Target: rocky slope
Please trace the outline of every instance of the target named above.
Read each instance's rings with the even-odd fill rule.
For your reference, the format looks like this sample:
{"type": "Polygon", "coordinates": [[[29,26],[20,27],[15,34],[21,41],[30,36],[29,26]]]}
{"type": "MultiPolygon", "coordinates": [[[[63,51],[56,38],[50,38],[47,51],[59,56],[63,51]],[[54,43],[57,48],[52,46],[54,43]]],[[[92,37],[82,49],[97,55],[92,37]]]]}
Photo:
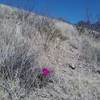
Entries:
{"type": "Polygon", "coordinates": [[[87,28],[85,32],[81,33],[77,30],[76,26],[58,20],[45,17],[21,10],[2,5],[0,5],[0,100],[100,100],[100,45],[100,40],[99,38],[97,39],[90,34],[87,28]],[[34,86],[32,85],[31,81],[29,81],[31,72],[26,75],[27,71],[32,67],[32,68],[37,67],[44,67],[42,66],[46,66],[50,67],[53,71],[54,73],[55,74],[51,77],[53,82],[49,83],[41,88],[37,88],[33,89],[34,86]],[[21,81],[23,79],[18,77],[19,73],[21,76],[20,71],[24,77],[23,82],[21,81]],[[25,63],[23,68],[20,66],[24,63],[23,62],[25,63]],[[27,88],[24,87],[25,84],[27,84],[27,88]],[[8,79],[8,76],[12,77],[8,79]],[[18,84],[22,82],[22,85],[18,84]],[[28,92],[26,92],[27,90],[28,88],[28,92]],[[24,62],[27,61],[29,62],[24,62]],[[4,71],[1,70],[3,69],[4,71]]]}

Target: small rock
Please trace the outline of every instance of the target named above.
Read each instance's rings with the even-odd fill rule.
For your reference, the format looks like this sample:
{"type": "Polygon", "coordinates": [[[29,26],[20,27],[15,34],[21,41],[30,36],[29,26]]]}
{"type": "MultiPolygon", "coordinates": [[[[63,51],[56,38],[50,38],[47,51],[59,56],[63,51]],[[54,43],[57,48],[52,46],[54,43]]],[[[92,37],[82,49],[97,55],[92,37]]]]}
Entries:
{"type": "Polygon", "coordinates": [[[68,64],[71,69],[75,69],[76,68],[75,65],[69,64],[68,64]]]}

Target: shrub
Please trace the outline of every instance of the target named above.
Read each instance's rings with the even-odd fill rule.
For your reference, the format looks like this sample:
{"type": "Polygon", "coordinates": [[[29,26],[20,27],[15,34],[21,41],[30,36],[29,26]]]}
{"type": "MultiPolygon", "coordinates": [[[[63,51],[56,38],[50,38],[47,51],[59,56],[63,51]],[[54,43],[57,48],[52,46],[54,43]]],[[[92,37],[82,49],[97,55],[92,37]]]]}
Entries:
{"type": "Polygon", "coordinates": [[[44,43],[44,49],[48,49],[50,42],[54,42],[56,38],[60,38],[61,41],[65,41],[67,39],[66,36],[63,36],[60,30],[56,28],[55,24],[56,23],[48,18],[41,18],[43,19],[39,19],[41,20],[37,27],[39,32],[40,32],[40,34],[42,38],[45,42],[44,43]]]}
{"type": "Polygon", "coordinates": [[[81,34],[85,32],[85,28],[84,27],[80,25],[76,25],[76,27],[79,33],[81,34]]]}
{"type": "Polygon", "coordinates": [[[19,85],[29,91],[30,91],[33,86],[32,83],[33,85],[32,81],[33,83],[32,76],[32,71],[29,69],[34,66],[35,66],[35,62],[34,58],[35,60],[35,56],[34,54],[28,55],[28,51],[26,47],[24,46],[20,46],[22,47],[18,47],[15,49],[15,53],[13,54],[8,53],[7,55],[0,64],[0,79],[8,81],[10,80],[12,81],[16,79],[19,79],[20,83],[19,81],[20,84],[19,85]]]}

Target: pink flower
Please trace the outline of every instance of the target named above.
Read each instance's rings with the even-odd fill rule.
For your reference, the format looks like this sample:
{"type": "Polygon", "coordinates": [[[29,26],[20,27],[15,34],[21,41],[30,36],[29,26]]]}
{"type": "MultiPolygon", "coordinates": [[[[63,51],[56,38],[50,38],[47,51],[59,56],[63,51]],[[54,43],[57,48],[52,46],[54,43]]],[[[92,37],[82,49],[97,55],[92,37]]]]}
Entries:
{"type": "Polygon", "coordinates": [[[47,67],[43,67],[42,69],[42,73],[44,76],[48,76],[50,72],[48,68],[47,67]]]}

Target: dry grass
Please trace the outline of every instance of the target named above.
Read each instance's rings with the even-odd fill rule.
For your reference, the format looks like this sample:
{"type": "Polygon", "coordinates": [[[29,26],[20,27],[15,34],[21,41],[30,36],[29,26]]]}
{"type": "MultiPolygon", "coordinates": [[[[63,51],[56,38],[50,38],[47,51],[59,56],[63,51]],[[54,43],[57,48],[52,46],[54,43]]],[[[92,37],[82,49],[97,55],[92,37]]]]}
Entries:
{"type": "MultiPolygon", "coordinates": [[[[66,23],[60,22],[58,21],[57,23],[60,28],[57,28],[55,25],[56,21],[51,19],[27,12],[23,11],[12,10],[5,7],[1,7],[0,10],[0,15],[1,13],[0,20],[0,100],[13,100],[68,100],[99,100],[100,98],[99,94],[100,94],[99,80],[100,78],[99,73],[95,73],[95,70],[93,73],[93,70],[97,67],[97,63],[95,57],[95,52],[100,53],[96,51],[94,46],[92,43],[94,41],[92,40],[90,42],[89,37],[84,36],[80,36],[73,26],[66,23]],[[47,78],[43,77],[41,79],[41,75],[33,74],[32,68],[40,68],[44,66],[48,66],[54,68],[55,74],[51,77],[47,78]],[[68,63],[71,65],[75,65],[75,68],[69,68],[68,63]],[[33,78],[34,76],[35,80],[33,78]],[[68,36],[68,41],[67,39],[68,36]]],[[[98,58],[99,60],[99,55],[98,58]]]]}

